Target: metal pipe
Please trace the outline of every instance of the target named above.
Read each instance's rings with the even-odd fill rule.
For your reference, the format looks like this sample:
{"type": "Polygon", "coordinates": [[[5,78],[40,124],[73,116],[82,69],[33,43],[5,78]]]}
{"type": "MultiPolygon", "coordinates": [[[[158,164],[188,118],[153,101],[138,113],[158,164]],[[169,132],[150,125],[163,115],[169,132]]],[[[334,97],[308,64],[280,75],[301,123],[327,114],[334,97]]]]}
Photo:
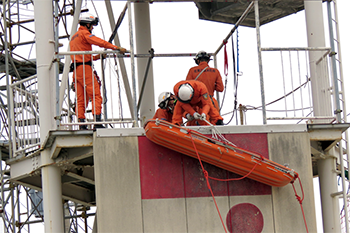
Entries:
{"type": "MultiPolygon", "coordinates": [[[[323,223],[324,232],[340,232],[339,202],[337,197],[331,197],[331,194],[337,192],[337,182],[335,149],[332,148],[325,159],[321,159],[317,161],[319,177],[323,223]]],[[[323,63],[316,64],[316,62],[323,55],[318,51],[309,51],[309,61],[313,104],[314,116],[333,116],[332,112],[331,101],[329,90],[329,81],[328,72],[322,73],[324,67],[323,63]]],[[[308,47],[325,47],[325,38],[322,3],[322,0],[318,0],[310,1],[304,0],[305,13],[308,39],[308,47]]],[[[327,121],[316,121],[316,123],[322,123],[327,121]]]]}
{"type": "MultiPolygon", "coordinates": [[[[40,136],[41,142],[44,142],[50,130],[55,129],[55,124],[53,116],[55,115],[55,100],[52,96],[52,94],[55,90],[56,83],[54,70],[50,69],[52,58],[55,54],[54,45],[49,41],[54,41],[54,32],[53,21],[47,19],[52,19],[52,2],[50,1],[34,0],[34,8],[36,39],[37,69],[38,85],[38,92],[40,109],[44,111],[40,111],[40,136]]],[[[43,149],[40,154],[42,167],[41,170],[42,178],[41,176],[44,205],[44,213],[45,217],[44,222],[45,232],[64,232],[62,204],[62,195],[61,172],[59,167],[52,165],[54,161],[50,156],[50,149],[43,149]]]]}
{"type": "Polygon", "coordinates": [[[329,47],[272,47],[268,48],[261,48],[261,51],[329,51],[332,49],[329,47]]]}
{"type": "MultiPolygon", "coordinates": [[[[118,60],[122,76],[124,85],[124,87],[126,94],[129,108],[131,116],[134,116],[133,99],[133,98],[130,86],[129,81],[126,70],[125,64],[123,58],[125,56],[118,56],[118,60]]],[[[105,0],[105,2],[109,19],[112,31],[113,31],[114,28],[112,27],[115,27],[115,22],[112,9],[113,9],[111,5],[110,0],[105,0]]],[[[115,45],[120,46],[120,42],[119,40],[118,33],[115,34],[114,41],[115,45]]],[[[130,6],[130,4],[128,4],[128,9],[130,6]]],[[[129,16],[130,17],[131,17],[130,13],[129,16]]]]}
{"type": "Polygon", "coordinates": [[[335,102],[336,108],[335,112],[337,117],[338,123],[342,122],[341,121],[341,110],[339,97],[339,93],[338,80],[337,71],[336,67],[337,67],[336,63],[335,54],[334,36],[333,31],[333,26],[331,10],[330,2],[328,0],[327,5],[328,20],[329,28],[329,32],[331,48],[331,58],[333,79],[334,95],[335,102]]]}
{"type": "MultiPolygon", "coordinates": [[[[7,5],[7,1],[3,1],[4,17],[3,16],[4,24],[4,29],[5,27],[4,33],[5,43],[4,41],[5,53],[5,60],[6,82],[7,88],[11,84],[10,80],[9,71],[9,60],[8,43],[7,39],[8,35],[8,27],[6,19],[7,5]]],[[[14,134],[14,112],[12,111],[11,110],[9,115],[8,113],[9,119],[8,117],[9,131],[9,156],[11,159],[14,148],[16,148],[15,140],[12,139],[12,135],[14,134]]],[[[11,98],[8,101],[8,109],[10,109],[13,105],[13,93],[10,88],[8,88],[7,89],[7,96],[11,98]]]]}
{"type": "MultiPolygon", "coordinates": [[[[65,93],[66,89],[67,89],[68,77],[69,70],[71,61],[71,57],[70,56],[66,56],[65,61],[65,63],[62,76],[60,91],[59,100],[59,112],[63,111],[62,110],[62,106],[65,93]]],[[[83,0],[77,0],[76,3],[71,31],[71,36],[73,36],[77,30],[78,21],[81,9],[82,1],[83,0]]],[[[67,50],[69,51],[70,49],[69,44],[67,50]]]]}
{"type": "MultiPolygon", "coordinates": [[[[333,23],[332,19],[331,6],[329,1],[327,1],[327,8],[328,18],[329,30],[330,42],[332,51],[331,54],[331,58],[333,77],[334,96],[334,100],[336,107],[335,113],[337,118],[337,123],[341,123],[342,122],[341,115],[342,110],[341,109],[339,96],[338,77],[337,71],[336,67],[337,67],[335,55],[336,55],[334,40],[335,40],[333,32],[333,23]]],[[[347,200],[346,185],[346,181],[344,167],[343,149],[342,145],[342,141],[340,141],[339,144],[339,160],[341,169],[342,185],[343,202],[345,221],[345,228],[347,233],[349,233],[348,209],[347,200]]]]}
{"type": "Polygon", "coordinates": [[[133,96],[133,106],[134,112],[133,119],[135,120],[134,127],[138,127],[138,121],[137,102],[136,82],[135,73],[135,69],[134,50],[133,31],[132,26],[133,28],[132,17],[131,4],[132,3],[128,2],[128,13],[129,27],[130,43],[130,47],[131,67],[131,71],[133,96]]]}
{"type": "MultiPolygon", "coordinates": [[[[31,41],[24,42],[14,43],[9,44],[14,47],[17,46],[26,45],[35,43],[35,40],[31,41]]],[[[60,36],[59,39],[64,39],[70,37],[68,36],[60,36]]]]}
{"type": "Polygon", "coordinates": [[[56,81],[56,88],[55,93],[56,99],[55,103],[56,103],[55,107],[56,111],[56,119],[55,117],[56,123],[56,129],[59,129],[61,117],[60,119],[59,95],[59,58],[58,54],[59,46],[59,37],[58,39],[59,30],[58,23],[59,25],[58,12],[58,0],[55,0],[54,3],[54,40],[55,60],[55,64],[54,69],[56,81]]]}
{"type": "Polygon", "coordinates": [[[148,73],[151,62],[153,58],[154,51],[152,48],[149,52],[151,53],[151,57],[148,60],[145,73],[143,80],[141,89],[139,98],[137,106],[137,111],[139,111],[144,91],[146,82],[147,81],[148,73]]]}
{"type": "Polygon", "coordinates": [[[259,64],[260,84],[261,94],[262,108],[263,120],[263,124],[267,124],[266,115],[265,97],[264,84],[263,70],[262,63],[261,49],[260,32],[260,28],[259,9],[259,5],[257,0],[254,1],[255,5],[255,16],[256,32],[257,40],[258,60],[259,64]]]}
{"type": "MultiPolygon", "coordinates": [[[[4,185],[5,185],[3,180],[4,178],[2,157],[2,150],[0,150],[0,177],[1,175],[0,179],[1,195],[1,207],[3,212],[5,212],[5,208],[4,204],[5,204],[4,200],[5,198],[4,189],[4,185]]],[[[6,232],[5,223],[5,219],[6,218],[2,217],[4,224],[4,232],[6,232]]]]}
{"type": "MultiPolygon", "coordinates": [[[[10,194],[11,198],[11,212],[13,215],[14,217],[15,213],[15,205],[14,201],[15,203],[14,198],[14,187],[12,183],[9,184],[11,189],[10,193],[12,194],[10,194]]],[[[15,219],[16,221],[15,217],[10,218],[12,219],[12,222],[13,232],[16,232],[16,224],[15,219]]]]}
{"type": "MultiPolygon", "coordinates": [[[[137,53],[145,53],[149,51],[152,47],[151,37],[150,14],[150,6],[148,2],[139,2],[133,4],[134,9],[134,13],[135,37],[137,53]]],[[[144,90],[145,88],[144,94],[142,98],[147,99],[147,101],[143,101],[140,106],[139,117],[142,125],[149,119],[153,117],[155,111],[154,98],[154,90],[153,69],[153,65],[151,61],[149,66],[147,83],[145,83],[144,90]]],[[[144,70],[147,61],[143,59],[137,59],[137,65],[138,87],[141,88],[143,80],[142,79],[144,70]]]]}
{"type": "MultiPolygon", "coordinates": [[[[101,72],[102,88],[101,86],[102,90],[102,94],[103,104],[102,102],[103,108],[103,117],[104,121],[108,118],[107,113],[107,96],[106,91],[105,74],[105,69],[102,69],[101,72]]],[[[101,63],[101,67],[104,67],[104,59],[100,59],[101,63]]]]}
{"type": "Polygon", "coordinates": [[[236,23],[233,29],[231,29],[230,33],[229,33],[221,44],[215,52],[214,54],[216,55],[227,42],[228,40],[238,27],[241,23],[246,17],[252,8],[254,3],[254,1],[252,1],[247,8],[243,13],[236,23]]]}
{"type": "MultiPolygon", "coordinates": [[[[219,92],[216,92],[216,99],[218,103],[218,107],[220,107],[220,99],[219,92]]],[[[213,61],[214,59],[214,66],[217,70],[217,55],[216,54],[212,56],[214,57],[213,61]]]]}
{"type": "MultiPolygon", "coordinates": [[[[337,1],[335,0],[333,0],[334,8],[335,20],[337,23],[336,29],[338,50],[338,58],[340,62],[339,63],[339,77],[341,81],[341,91],[345,90],[343,78],[343,74],[342,57],[341,49],[339,28],[338,21],[339,23],[338,18],[337,1]]],[[[346,131],[345,134],[345,138],[347,161],[348,161],[347,166],[348,167],[350,166],[349,161],[349,155],[350,151],[349,150],[348,135],[348,131],[346,131]]],[[[343,104],[343,122],[347,122],[347,113],[346,106],[347,105],[343,104]]],[[[342,93],[342,97],[343,103],[346,103],[346,97],[344,93],[342,93]]]]}

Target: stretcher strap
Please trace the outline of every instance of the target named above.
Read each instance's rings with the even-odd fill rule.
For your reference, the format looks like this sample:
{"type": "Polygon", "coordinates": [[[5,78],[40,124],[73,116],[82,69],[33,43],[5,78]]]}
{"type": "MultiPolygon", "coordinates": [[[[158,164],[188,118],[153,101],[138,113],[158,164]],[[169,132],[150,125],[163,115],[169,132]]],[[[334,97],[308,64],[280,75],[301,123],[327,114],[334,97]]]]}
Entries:
{"type": "Polygon", "coordinates": [[[215,126],[208,121],[209,120],[204,119],[205,122],[213,129],[212,132],[212,137],[218,140],[221,140],[228,144],[233,146],[236,147],[237,147],[237,146],[228,140],[219,132],[215,126]]]}

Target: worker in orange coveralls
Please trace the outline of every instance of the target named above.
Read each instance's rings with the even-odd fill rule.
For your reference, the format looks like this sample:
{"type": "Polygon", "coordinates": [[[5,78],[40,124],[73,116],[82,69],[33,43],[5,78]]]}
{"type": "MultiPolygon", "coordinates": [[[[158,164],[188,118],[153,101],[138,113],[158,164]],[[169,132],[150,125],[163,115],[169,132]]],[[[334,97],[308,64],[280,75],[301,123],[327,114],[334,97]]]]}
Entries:
{"type": "MultiPolygon", "coordinates": [[[[71,55],[72,63],[74,71],[73,76],[74,83],[77,96],[77,105],[76,112],[79,122],[85,122],[85,110],[90,98],[92,101],[92,113],[96,119],[96,121],[101,121],[101,116],[102,100],[99,81],[97,76],[93,72],[92,63],[91,59],[96,60],[100,59],[100,54],[92,57],[89,53],[88,55],[71,55]],[[84,91],[84,86],[85,88],[85,94],[84,91]]],[[[72,37],[70,43],[70,51],[92,51],[92,45],[96,45],[108,49],[119,50],[123,55],[126,51],[126,49],[121,47],[116,46],[102,39],[97,37],[92,34],[93,26],[97,26],[99,21],[97,17],[89,13],[83,13],[80,15],[79,22],[80,26],[77,32],[72,37]]],[[[87,129],[87,125],[80,125],[78,129],[87,129]]],[[[95,128],[105,128],[100,124],[95,126],[95,128]]]]}
{"type": "Polygon", "coordinates": [[[189,71],[187,75],[186,80],[195,80],[203,82],[206,86],[208,90],[209,96],[215,108],[219,111],[220,111],[220,109],[217,101],[214,97],[214,91],[222,92],[224,90],[224,86],[222,80],[222,78],[218,69],[209,67],[210,55],[204,51],[199,51],[194,59],[196,63],[199,66],[192,67],[189,71]]]}
{"type": "Polygon", "coordinates": [[[158,99],[158,103],[159,103],[158,108],[153,118],[153,119],[157,119],[157,118],[161,120],[167,121],[171,123],[172,122],[173,112],[175,105],[177,101],[175,95],[169,92],[163,92],[159,95],[158,99]]]}
{"type": "Polygon", "coordinates": [[[188,121],[197,120],[200,125],[208,125],[204,120],[209,120],[211,124],[218,125],[223,125],[223,119],[217,110],[213,105],[209,98],[208,91],[204,83],[194,80],[189,81],[181,81],[177,83],[174,87],[174,92],[177,98],[178,102],[175,107],[173,117],[172,123],[178,125],[182,125],[182,118],[184,113],[187,112],[186,117],[188,121]]]}

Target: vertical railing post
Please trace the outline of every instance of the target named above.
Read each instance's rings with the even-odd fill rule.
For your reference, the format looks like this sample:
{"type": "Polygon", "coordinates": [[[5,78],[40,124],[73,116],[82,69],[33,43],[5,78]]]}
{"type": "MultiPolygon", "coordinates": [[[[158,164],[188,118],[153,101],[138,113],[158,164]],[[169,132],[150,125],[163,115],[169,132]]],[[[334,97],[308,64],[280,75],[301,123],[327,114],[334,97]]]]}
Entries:
{"type": "Polygon", "coordinates": [[[258,56],[259,68],[260,82],[261,96],[262,108],[263,120],[263,124],[267,124],[266,113],[265,99],[264,82],[263,71],[262,62],[261,49],[260,32],[260,28],[259,9],[259,5],[258,0],[255,0],[254,4],[255,14],[255,24],[256,28],[257,44],[258,56]]]}
{"type": "Polygon", "coordinates": [[[130,49],[131,69],[132,82],[133,102],[133,108],[134,114],[132,118],[133,118],[134,122],[134,127],[138,127],[138,121],[137,102],[136,82],[135,73],[135,61],[134,48],[133,33],[132,14],[131,6],[131,2],[129,0],[128,5],[128,14],[129,24],[130,44],[130,49]]]}

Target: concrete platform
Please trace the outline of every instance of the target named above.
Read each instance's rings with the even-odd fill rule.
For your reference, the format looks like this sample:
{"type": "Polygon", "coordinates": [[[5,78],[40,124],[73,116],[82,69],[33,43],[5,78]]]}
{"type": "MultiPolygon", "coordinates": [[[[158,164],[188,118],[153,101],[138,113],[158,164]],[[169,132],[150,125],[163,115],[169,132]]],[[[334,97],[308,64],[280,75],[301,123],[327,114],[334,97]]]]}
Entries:
{"type": "MultiPolygon", "coordinates": [[[[55,163],[48,166],[59,166],[62,176],[62,197],[89,206],[97,206],[98,232],[135,232],[223,232],[222,221],[228,230],[249,229],[255,232],[304,232],[305,228],[300,209],[291,184],[280,188],[271,187],[249,179],[225,182],[209,180],[220,214],[217,210],[200,166],[197,160],[155,144],[146,138],[143,128],[131,128],[127,129],[99,129],[95,132],[90,130],[84,131],[52,131],[42,145],[42,150],[49,150],[55,163]],[[237,215],[242,216],[241,220],[236,221],[237,215]]],[[[316,223],[314,197],[312,179],[314,174],[313,161],[321,159],[329,148],[335,145],[341,138],[341,134],[350,126],[346,124],[323,124],[321,125],[278,125],[232,126],[218,127],[219,131],[229,140],[238,146],[258,153],[282,165],[286,164],[299,173],[305,194],[303,204],[309,231],[316,232],[316,223]]],[[[41,168],[46,165],[41,164],[39,151],[27,157],[10,158],[5,161],[10,165],[11,181],[41,191],[41,168]]],[[[239,176],[208,164],[203,164],[210,176],[224,179],[240,177],[239,176]]],[[[212,134],[209,127],[192,127],[204,134],[212,134]]],[[[296,189],[301,196],[300,185],[296,181],[296,189]]]]}

